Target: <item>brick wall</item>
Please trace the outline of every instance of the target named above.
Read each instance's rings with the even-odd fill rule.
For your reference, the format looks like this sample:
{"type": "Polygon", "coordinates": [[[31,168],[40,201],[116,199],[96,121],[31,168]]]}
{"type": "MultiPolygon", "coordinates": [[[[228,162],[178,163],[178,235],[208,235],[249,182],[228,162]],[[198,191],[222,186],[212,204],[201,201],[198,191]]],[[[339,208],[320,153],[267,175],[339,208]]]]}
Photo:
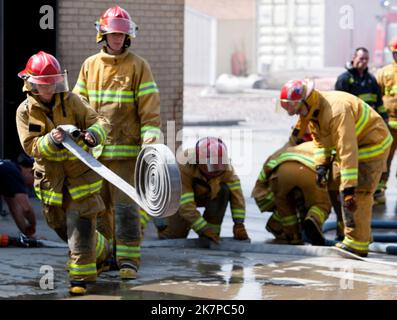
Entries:
{"type": "MultiPolygon", "coordinates": [[[[184,21],[184,0],[135,0],[118,4],[129,12],[133,20],[139,27],[138,35],[133,41],[130,49],[146,59],[149,63],[160,91],[161,103],[161,113],[163,126],[162,131],[166,134],[167,121],[175,121],[176,131],[182,129],[183,105],[183,43],[184,21]]],[[[68,68],[70,87],[74,87],[82,62],[89,56],[98,52],[101,46],[96,44],[95,40],[96,32],[94,23],[106,9],[114,5],[114,1],[92,0],[81,2],[70,0],[58,0],[58,56],[63,68],[68,68]]]]}

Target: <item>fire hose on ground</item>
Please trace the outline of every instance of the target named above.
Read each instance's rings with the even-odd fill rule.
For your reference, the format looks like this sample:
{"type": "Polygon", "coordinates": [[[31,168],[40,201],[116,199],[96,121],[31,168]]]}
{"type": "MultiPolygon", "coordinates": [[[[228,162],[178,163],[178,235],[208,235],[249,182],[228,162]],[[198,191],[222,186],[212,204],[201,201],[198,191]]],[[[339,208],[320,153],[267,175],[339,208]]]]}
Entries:
{"type": "MultiPolygon", "coordinates": [[[[397,246],[392,242],[397,242],[397,234],[388,234],[372,233],[373,242],[369,246],[369,250],[373,252],[385,253],[395,255],[397,255],[397,246]]],[[[376,229],[392,229],[397,230],[397,221],[371,220],[371,228],[376,229]]],[[[336,230],[336,221],[326,221],[323,226],[323,232],[325,233],[332,230],[336,230]]],[[[338,241],[330,240],[326,240],[326,244],[331,246],[333,245],[338,241]]]]}
{"type": "MultiPolygon", "coordinates": [[[[372,220],[371,223],[371,228],[376,229],[392,229],[397,230],[397,221],[372,220]]],[[[387,234],[373,233],[373,241],[378,242],[397,242],[397,234],[387,234]]],[[[324,223],[323,228],[323,232],[325,233],[336,229],[336,221],[328,221],[324,223]]]]}

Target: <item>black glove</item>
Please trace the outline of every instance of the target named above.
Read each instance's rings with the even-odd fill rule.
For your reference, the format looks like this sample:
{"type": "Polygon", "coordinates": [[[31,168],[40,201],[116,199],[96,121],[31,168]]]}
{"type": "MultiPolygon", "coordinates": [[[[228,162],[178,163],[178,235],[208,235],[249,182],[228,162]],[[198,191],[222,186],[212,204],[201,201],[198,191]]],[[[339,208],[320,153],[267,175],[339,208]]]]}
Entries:
{"type": "Polygon", "coordinates": [[[324,188],[327,186],[328,178],[327,176],[329,167],[325,165],[319,165],[317,166],[316,167],[316,183],[319,187],[324,188]]]}
{"type": "Polygon", "coordinates": [[[20,234],[16,239],[16,245],[19,247],[38,247],[39,245],[38,241],[37,240],[33,238],[29,238],[29,237],[23,234],[20,234]]]}

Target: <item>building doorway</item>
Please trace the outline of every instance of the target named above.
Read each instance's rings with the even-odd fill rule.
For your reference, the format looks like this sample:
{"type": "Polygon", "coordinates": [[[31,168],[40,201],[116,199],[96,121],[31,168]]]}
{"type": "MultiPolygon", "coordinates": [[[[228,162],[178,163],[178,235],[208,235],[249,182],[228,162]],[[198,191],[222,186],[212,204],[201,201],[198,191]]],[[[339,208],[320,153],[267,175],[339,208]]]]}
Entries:
{"type": "Polygon", "coordinates": [[[56,55],[57,4],[57,0],[39,0],[24,2],[22,6],[19,1],[10,1],[0,0],[0,158],[15,159],[22,150],[17,133],[15,117],[17,107],[27,97],[22,91],[23,82],[16,74],[24,68],[29,57],[41,50],[56,55]]]}

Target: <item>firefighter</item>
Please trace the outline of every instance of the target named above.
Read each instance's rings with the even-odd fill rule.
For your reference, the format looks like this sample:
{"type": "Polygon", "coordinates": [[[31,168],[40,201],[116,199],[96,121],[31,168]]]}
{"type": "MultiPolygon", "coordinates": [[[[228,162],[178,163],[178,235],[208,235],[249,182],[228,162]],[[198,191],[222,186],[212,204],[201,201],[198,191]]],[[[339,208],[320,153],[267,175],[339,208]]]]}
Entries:
{"type": "Polygon", "coordinates": [[[363,47],[360,47],[355,50],[352,61],[346,64],[346,71],[339,76],[335,84],[335,90],[348,92],[358,97],[364,101],[378,112],[387,124],[389,121],[388,113],[383,104],[382,97],[376,78],[368,71],[369,53],[367,49],[363,47]]]}
{"type": "MultiPolygon", "coordinates": [[[[94,150],[94,154],[102,163],[129,183],[134,186],[134,175],[136,159],[142,144],[157,142],[160,137],[160,102],[159,91],[153,76],[148,62],[128,49],[138,29],[127,11],[117,6],[108,9],[96,23],[97,31],[96,41],[105,43],[100,52],[86,59],[82,65],[77,83],[73,91],[88,101],[93,109],[108,119],[112,127],[105,143],[94,150]]],[[[110,240],[115,239],[115,253],[121,279],[135,279],[140,265],[140,245],[141,239],[139,206],[122,192],[105,180],[101,193],[107,209],[98,218],[98,229],[110,240]]]]}
{"type": "Polygon", "coordinates": [[[387,161],[387,171],[383,173],[381,179],[381,183],[383,183],[380,195],[380,198],[383,194],[383,202],[385,202],[385,192],[386,186],[390,173],[390,169],[391,165],[397,146],[397,38],[395,38],[390,42],[389,47],[392,53],[394,61],[390,64],[383,67],[377,72],[376,77],[381,93],[383,97],[383,102],[386,109],[388,113],[390,118],[389,123],[389,127],[391,134],[393,138],[393,142],[391,146],[389,155],[387,161]]]}
{"type": "Polygon", "coordinates": [[[367,256],[369,243],[371,235],[371,222],[373,195],[382,173],[385,168],[387,158],[393,139],[384,121],[378,113],[362,100],[348,93],[336,91],[322,92],[314,89],[314,82],[307,80],[292,80],[284,84],[280,93],[281,106],[291,115],[299,115],[302,120],[309,120],[309,126],[315,145],[316,183],[320,186],[325,186],[330,165],[332,151],[335,151],[335,161],[340,169],[340,180],[339,187],[341,194],[341,202],[343,207],[344,235],[343,241],[335,244],[340,248],[362,256],[367,256]]]}
{"type": "MultiPolygon", "coordinates": [[[[339,76],[335,85],[335,90],[344,91],[352,94],[360,98],[377,111],[388,125],[389,119],[388,113],[383,105],[382,96],[376,78],[368,71],[369,53],[367,49],[363,47],[359,47],[355,51],[352,61],[346,65],[347,71],[339,76]]],[[[385,204],[385,189],[387,180],[381,180],[374,194],[374,204],[385,204]]]]}
{"type": "Polygon", "coordinates": [[[279,242],[291,244],[302,244],[304,239],[303,234],[312,245],[325,245],[325,239],[321,229],[330,212],[331,206],[326,189],[318,187],[315,182],[314,143],[309,141],[293,146],[288,144],[271,155],[264,164],[252,192],[252,196],[261,212],[269,211],[273,213],[267,222],[266,229],[274,235],[279,242]]]}
{"type": "Polygon", "coordinates": [[[184,164],[180,164],[180,168],[182,183],[182,193],[180,203],[180,207],[176,214],[168,218],[165,228],[159,229],[159,239],[182,238],[186,238],[191,228],[200,236],[208,238],[216,243],[220,240],[221,225],[229,202],[231,206],[232,217],[234,224],[233,231],[234,239],[239,240],[249,240],[244,224],[245,214],[245,202],[241,188],[240,181],[228,159],[226,146],[221,139],[213,137],[206,137],[197,141],[195,148],[184,150],[184,156],[187,162],[184,164]],[[196,208],[205,207],[203,217],[196,208]]]}
{"type": "Polygon", "coordinates": [[[58,125],[72,125],[82,130],[80,137],[76,138],[76,142],[86,150],[104,141],[109,128],[106,119],[100,116],[76,95],[68,91],[67,72],[62,73],[60,65],[55,57],[47,53],[40,51],[29,59],[25,69],[18,74],[24,81],[23,91],[27,93],[27,99],[21,103],[17,110],[16,119],[18,133],[21,144],[26,153],[35,158],[34,171],[34,189],[43,206],[43,213],[48,224],[63,240],[67,241],[70,249],[68,266],[70,282],[69,293],[78,295],[85,294],[87,282],[95,281],[97,276],[96,257],[100,260],[105,258],[107,249],[103,236],[96,232],[96,215],[104,209],[104,204],[99,194],[102,183],[102,179],[68,151],[60,145],[66,133],[58,125]]]}

